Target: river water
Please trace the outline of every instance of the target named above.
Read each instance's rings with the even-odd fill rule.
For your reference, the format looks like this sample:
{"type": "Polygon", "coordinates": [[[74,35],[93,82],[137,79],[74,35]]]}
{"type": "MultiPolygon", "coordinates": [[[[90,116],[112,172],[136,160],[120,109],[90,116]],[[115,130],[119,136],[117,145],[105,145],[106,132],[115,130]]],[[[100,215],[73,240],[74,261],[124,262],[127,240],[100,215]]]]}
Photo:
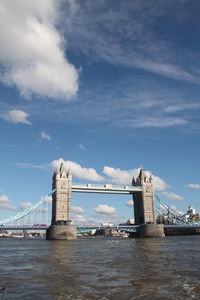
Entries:
{"type": "Polygon", "coordinates": [[[0,286],[8,287],[7,299],[60,299],[87,299],[113,299],[117,300],[130,299],[200,299],[200,235],[195,236],[169,237],[162,239],[97,238],[81,238],[75,241],[48,241],[41,239],[0,239],[0,286]]]}

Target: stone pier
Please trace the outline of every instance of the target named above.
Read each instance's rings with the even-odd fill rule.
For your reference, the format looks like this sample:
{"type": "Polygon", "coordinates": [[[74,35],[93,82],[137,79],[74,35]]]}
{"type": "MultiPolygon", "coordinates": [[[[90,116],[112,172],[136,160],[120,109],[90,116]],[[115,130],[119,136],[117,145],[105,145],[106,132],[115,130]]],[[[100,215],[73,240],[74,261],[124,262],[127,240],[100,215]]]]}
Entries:
{"type": "Polygon", "coordinates": [[[165,236],[164,232],[164,228],[162,224],[156,224],[156,217],[154,203],[154,191],[153,178],[151,174],[149,175],[145,174],[142,167],[141,167],[139,175],[136,180],[133,177],[132,185],[141,185],[142,189],[142,192],[137,192],[133,194],[134,207],[135,225],[139,225],[139,237],[163,237],[165,236]]]}
{"type": "Polygon", "coordinates": [[[52,217],[51,226],[47,229],[46,234],[46,239],[51,240],[72,240],[76,239],[76,226],[71,225],[70,215],[71,209],[71,197],[72,175],[70,170],[66,173],[64,166],[62,162],[57,172],[54,172],[52,183],[52,190],[56,188],[56,190],[52,197],[52,217]]]}

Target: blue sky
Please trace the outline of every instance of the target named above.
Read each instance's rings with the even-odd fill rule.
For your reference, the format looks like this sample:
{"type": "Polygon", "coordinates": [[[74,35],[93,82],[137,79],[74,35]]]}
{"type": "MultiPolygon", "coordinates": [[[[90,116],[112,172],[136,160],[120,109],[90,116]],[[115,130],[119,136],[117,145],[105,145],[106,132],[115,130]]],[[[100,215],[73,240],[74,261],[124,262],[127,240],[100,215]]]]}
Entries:
{"type": "MultiPolygon", "coordinates": [[[[190,203],[200,212],[200,198],[199,157],[200,67],[199,51],[200,47],[199,33],[200,27],[199,15],[200,3],[192,0],[166,1],[145,0],[127,1],[83,1],[67,0],[63,1],[47,0],[42,1],[2,0],[0,4],[0,129],[0,161],[1,165],[0,180],[0,216],[11,214],[28,202],[34,203],[51,189],[51,176],[61,157],[66,161],[66,167],[71,166],[74,182],[107,182],[128,184],[141,165],[147,170],[151,170],[155,177],[156,193],[169,205],[185,211],[190,203]]],[[[94,220],[112,220],[116,222],[130,218],[133,214],[132,209],[126,204],[130,197],[73,194],[72,201],[74,219],[85,223],[94,220]]]]}

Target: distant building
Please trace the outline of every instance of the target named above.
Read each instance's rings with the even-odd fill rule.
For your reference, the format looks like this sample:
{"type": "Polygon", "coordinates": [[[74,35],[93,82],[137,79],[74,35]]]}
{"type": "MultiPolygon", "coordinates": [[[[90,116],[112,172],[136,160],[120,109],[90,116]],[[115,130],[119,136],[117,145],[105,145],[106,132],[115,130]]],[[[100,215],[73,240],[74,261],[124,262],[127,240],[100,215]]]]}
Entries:
{"type": "MultiPolygon", "coordinates": [[[[180,214],[176,216],[179,218],[179,222],[183,222],[183,223],[187,222],[192,223],[200,222],[200,214],[195,212],[197,211],[193,208],[191,204],[190,204],[186,213],[184,214],[180,214]]],[[[173,220],[173,215],[171,219],[170,214],[170,210],[169,208],[168,213],[159,214],[157,217],[157,223],[159,224],[170,225],[174,224],[174,220],[176,224],[176,218],[174,219],[173,220]]]]}
{"type": "Polygon", "coordinates": [[[157,218],[156,223],[159,224],[169,225],[170,224],[169,220],[168,215],[159,214],[157,218]]]}
{"type": "Polygon", "coordinates": [[[106,222],[101,224],[102,226],[106,226],[109,227],[114,225],[111,223],[106,222]]]}
{"type": "Polygon", "coordinates": [[[188,208],[187,214],[186,217],[187,219],[192,221],[193,222],[200,222],[200,214],[195,212],[197,211],[192,207],[191,203],[188,208]]]}
{"type": "Polygon", "coordinates": [[[129,219],[124,223],[119,224],[119,226],[133,225],[135,224],[135,219],[133,218],[134,219],[129,219]]]}
{"type": "Polygon", "coordinates": [[[196,214],[196,210],[193,208],[191,204],[190,204],[188,208],[187,215],[189,215],[191,217],[196,214]]]}
{"type": "Polygon", "coordinates": [[[198,213],[195,215],[196,219],[195,221],[200,222],[200,214],[198,213]]]}

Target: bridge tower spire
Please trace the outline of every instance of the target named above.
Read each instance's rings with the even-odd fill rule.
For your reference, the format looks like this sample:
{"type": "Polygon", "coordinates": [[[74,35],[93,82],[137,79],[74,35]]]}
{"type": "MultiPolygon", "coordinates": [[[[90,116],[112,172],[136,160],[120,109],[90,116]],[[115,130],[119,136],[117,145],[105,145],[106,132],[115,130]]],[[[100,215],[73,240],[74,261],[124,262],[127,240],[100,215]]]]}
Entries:
{"type": "Polygon", "coordinates": [[[51,225],[47,231],[47,239],[74,239],[76,236],[76,227],[71,224],[70,214],[71,210],[71,195],[72,179],[72,175],[70,170],[66,173],[64,162],[61,163],[57,170],[54,174],[52,180],[52,189],[55,191],[52,197],[52,218],[51,225]]]}

